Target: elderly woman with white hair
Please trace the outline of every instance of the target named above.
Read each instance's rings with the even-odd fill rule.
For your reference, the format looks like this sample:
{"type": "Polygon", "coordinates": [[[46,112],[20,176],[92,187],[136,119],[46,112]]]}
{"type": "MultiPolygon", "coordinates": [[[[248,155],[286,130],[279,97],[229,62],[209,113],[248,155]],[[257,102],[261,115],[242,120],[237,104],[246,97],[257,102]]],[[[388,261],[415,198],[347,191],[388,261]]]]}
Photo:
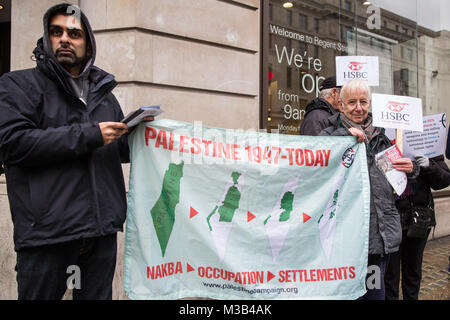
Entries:
{"type": "MultiPolygon", "coordinates": [[[[383,174],[376,165],[375,155],[393,145],[386,136],[383,128],[374,127],[372,123],[372,115],[369,111],[371,103],[371,92],[366,82],[361,80],[352,80],[341,89],[340,98],[340,113],[334,115],[329,118],[329,127],[323,130],[319,135],[344,136],[352,135],[356,137],[358,142],[365,142],[371,187],[369,242],[369,250],[368,265],[377,265],[380,269],[380,288],[368,288],[367,292],[361,299],[380,300],[385,300],[384,279],[384,274],[387,266],[389,254],[398,251],[402,237],[402,231],[400,217],[395,205],[396,196],[393,189],[383,174]]],[[[410,175],[418,175],[418,168],[410,159],[402,158],[393,162],[393,167],[410,175]]]]}

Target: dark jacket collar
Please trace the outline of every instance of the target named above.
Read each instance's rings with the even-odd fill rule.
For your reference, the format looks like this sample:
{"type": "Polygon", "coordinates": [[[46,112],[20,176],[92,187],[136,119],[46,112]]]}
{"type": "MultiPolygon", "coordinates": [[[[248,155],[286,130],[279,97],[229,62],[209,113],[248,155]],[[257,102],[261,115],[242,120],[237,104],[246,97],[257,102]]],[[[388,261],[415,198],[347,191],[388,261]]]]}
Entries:
{"type": "MultiPolygon", "coordinates": [[[[36,59],[37,69],[46,75],[50,79],[59,83],[67,93],[74,95],[73,91],[68,81],[69,74],[65,71],[55,59],[53,54],[50,56],[46,53],[43,47],[43,38],[39,38],[37,45],[33,52],[36,59]]],[[[86,78],[87,76],[92,84],[91,91],[95,93],[103,89],[107,89],[112,90],[117,84],[113,75],[106,72],[95,66],[89,66],[89,72],[85,73],[86,78]]]]}
{"type": "Polygon", "coordinates": [[[305,116],[312,111],[315,110],[321,109],[326,111],[331,115],[338,113],[332,106],[329,102],[323,99],[319,98],[315,98],[315,99],[308,103],[305,109],[306,113],[305,112],[305,116]]]}
{"type": "Polygon", "coordinates": [[[341,125],[340,116],[340,112],[337,112],[328,118],[329,123],[334,127],[337,128],[343,126],[341,125]]]}

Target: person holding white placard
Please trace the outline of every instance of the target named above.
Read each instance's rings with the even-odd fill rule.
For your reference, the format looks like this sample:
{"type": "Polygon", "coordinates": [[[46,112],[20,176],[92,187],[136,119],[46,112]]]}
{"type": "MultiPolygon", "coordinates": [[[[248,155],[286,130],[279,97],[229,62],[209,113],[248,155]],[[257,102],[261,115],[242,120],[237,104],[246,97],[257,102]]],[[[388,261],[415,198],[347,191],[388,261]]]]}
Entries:
{"type": "Polygon", "coordinates": [[[446,151],[446,155],[447,159],[449,159],[450,161],[450,132],[449,130],[447,140],[446,151]]]}
{"type": "Polygon", "coordinates": [[[400,196],[396,202],[396,206],[401,215],[402,227],[402,240],[399,251],[391,255],[385,278],[386,296],[386,300],[399,300],[399,295],[400,273],[403,300],[418,300],[421,279],[423,254],[431,228],[436,225],[434,209],[434,202],[431,190],[439,190],[445,188],[450,185],[450,171],[444,160],[444,155],[428,159],[426,156],[419,156],[415,157],[415,161],[420,167],[420,174],[416,179],[409,181],[405,192],[400,196]]]}
{"type": "MultiPolygon", "coordinates": [[[[364,80],[352,80],[341,89],[340,102],[340,113],[329,118],[330,126],[321,132],[320,136],[345,136],[352,135],[356,137],[358,142],[365,143],[367,155],[367,162],[371,184],[369,243],[368,267],[368,273],[377,270],[380,277],[380,286],[367,286],[367,293],[360,299],[375,300],[385,300],[384,281],[384,276],[390,254],[398,251],[401,240],[401,229],[400,216],[396,207],[394,190],[380,169],[376,166],[375,155],[393,145],[384,133],[384,129],[372,126],[372,116],[369,110],[371,102],[370,88],[364,80]]],[[[418,168],[410,159],[400,158],[393,162],[393,167],[397,170],[405,172],[409,176],[417,175],[418,168]]]]}

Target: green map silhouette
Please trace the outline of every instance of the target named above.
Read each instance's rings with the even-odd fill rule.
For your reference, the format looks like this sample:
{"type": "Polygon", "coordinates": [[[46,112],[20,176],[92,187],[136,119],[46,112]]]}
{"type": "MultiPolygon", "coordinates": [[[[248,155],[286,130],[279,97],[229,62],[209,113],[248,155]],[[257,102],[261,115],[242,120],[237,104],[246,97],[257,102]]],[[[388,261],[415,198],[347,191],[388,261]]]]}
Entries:
{"type": "Polygon", "coordinates": [[[281,202],[281,209],[285,210],[281,213],[279,220],[280,221],[288,221],[290,217],[290,215],[293,209],[293,204],[294,194],[291,192],[289,191],[284,194],[282,199],[281,202]]]}
{"type": "MultiPolygon", "coordinates": [[[[293,205],[294,195],[291,191],[288,191],[283,194],[283,196],[281,200],[280,209],[284,209],[283,210],[280,215],[279,220],[281,222],[289,221],[291,213],[293,209],[293,205]]],[[[271,217],[271,215],[267,215],[269,216],[264,220],[264,225],[266,225],[268,221],[271,217]]]]}
{"type": "Polygon", "coordinates": [[[183,175],[183,171],[184,162],[178,165],[170,162],[168,170],[166,170],[163,181],[161,194],[157,201],[151,210],[151,215],[156,233],[161,249],[163,258],[164,257],[167,246],[175,221],[175,206],[179,203],[180,191],[180,182],[183,175]]]}
{"type": "Polygon", "coordinates": [[[241,193],[237,187],[238,183],[238,180],[242,173],[236,172],[232,172],[233,185],[228,190],[225,196],[225,198],[220,206],[216,206],[209,216],[207,217],[207,221],[210,229],[212,232],[212,228],[209,221],[212,215],[218,211],[220,215],[219,221],[224,222],[231,222],[234,216],[235,211],[239,206],[240,199],[241,197],[241,193]]]}

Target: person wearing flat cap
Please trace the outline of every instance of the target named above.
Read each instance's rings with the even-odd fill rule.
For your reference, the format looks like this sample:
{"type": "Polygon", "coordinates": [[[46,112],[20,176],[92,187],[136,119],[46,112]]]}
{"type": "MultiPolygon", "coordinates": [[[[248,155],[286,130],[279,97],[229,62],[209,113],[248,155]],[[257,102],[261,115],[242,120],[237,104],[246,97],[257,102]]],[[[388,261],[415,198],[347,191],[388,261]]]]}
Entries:
{"type": "Polygon", "coordinates": [[[331,116],[339,112],[339,98],[341,86],[336,86],[336,76],[331,76],[333,77],[326,78],[321,84],[319,88],[319,97],[308,103],[304,119],[300,129],[300,135],[317,136],[321,131],[329,126],[328,119],[331,116]]]}

